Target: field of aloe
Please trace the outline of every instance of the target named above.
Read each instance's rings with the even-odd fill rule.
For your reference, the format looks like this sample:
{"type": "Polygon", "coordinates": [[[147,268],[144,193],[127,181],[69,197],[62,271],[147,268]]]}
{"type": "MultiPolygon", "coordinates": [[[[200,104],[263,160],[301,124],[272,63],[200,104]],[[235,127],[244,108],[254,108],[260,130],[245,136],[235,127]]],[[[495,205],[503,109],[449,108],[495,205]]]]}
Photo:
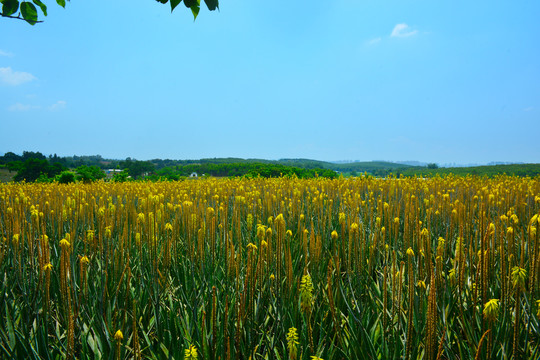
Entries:
{"type": "Polygon", "coordinates": [[[74,184],[1,184],[0,192],[0,358],[39,359],[301,359],[536,359],[540,357],[540,247],[537,229],[540,221],[540,178],[499,177],[495,178],[450,177],[423,179],[212,179],[189,181],[74,184]]]}

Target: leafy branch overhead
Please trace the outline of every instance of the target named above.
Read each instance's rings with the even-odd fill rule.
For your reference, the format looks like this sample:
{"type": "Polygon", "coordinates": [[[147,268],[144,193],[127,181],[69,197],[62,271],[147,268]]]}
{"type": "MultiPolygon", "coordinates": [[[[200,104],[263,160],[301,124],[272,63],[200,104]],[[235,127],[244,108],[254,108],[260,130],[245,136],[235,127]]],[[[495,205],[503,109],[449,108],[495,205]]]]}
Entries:
{"type": "MultiPolygon", "coordinates": [[[[32,25],[43,21],[38,19],[38,11],[37,7],[39,7],[44,16],[47,16],[47,6],[40,0],[25,1],[13,0],[0,0],[2,7],[0,14],[3,17],[11,18],[23,20],[32,25]]],[[[170,3],[171,8],[171,12],[183,1],[185,6],[191,10],[195,19],[199,15],[201,0],[155,0],[158,2],[163,4],[170,3]]],[[[219,6],[219,0],[203,0],[210,11],[216,10],[219,6]]],[[[56,3],[64,8],[66,4],[66,0],[56,0],[56,3]]]]}

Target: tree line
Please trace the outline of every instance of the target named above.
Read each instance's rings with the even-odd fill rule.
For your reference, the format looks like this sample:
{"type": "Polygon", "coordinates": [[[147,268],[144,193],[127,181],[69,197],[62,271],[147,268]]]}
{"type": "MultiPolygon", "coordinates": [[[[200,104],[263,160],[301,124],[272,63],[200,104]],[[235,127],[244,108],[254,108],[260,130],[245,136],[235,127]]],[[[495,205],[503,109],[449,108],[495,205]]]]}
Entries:
{"type": "Polygon", "coordinates": [[[230,162],[222,161],[215,163],[203,160],[202,163],[194,163],[189,160],[185,162],[174,160],[162,160],[142,161],[130,158],[123,160],[111,160],[103,159],[100,155],[59,157],[55,154],[47,156],[39,152],[24,151],[22,156],[9,151],[0,157],[0,166],[6,168],[11,172],[16,172],[13,181],[40,182],[47,182],[56,181],[62,183],[67,183],[77,181],[86,183],[102,179],[114,181],[123,181],[145,179],[153,181],[160,180],[181,180],[195,173],[199,176],[203,175],[219,177],[236,177],[240,176],[253,177],[266,177],[295,176],[299,178],[309,178],[318,177],[335,178],[339,175],[333,170],[319,168],[308,169],[267,162],[253,162],[249,161],[239,162],[229,159],[230,162]],[[108,178],[106,172],[110,174],[108,178]]]}

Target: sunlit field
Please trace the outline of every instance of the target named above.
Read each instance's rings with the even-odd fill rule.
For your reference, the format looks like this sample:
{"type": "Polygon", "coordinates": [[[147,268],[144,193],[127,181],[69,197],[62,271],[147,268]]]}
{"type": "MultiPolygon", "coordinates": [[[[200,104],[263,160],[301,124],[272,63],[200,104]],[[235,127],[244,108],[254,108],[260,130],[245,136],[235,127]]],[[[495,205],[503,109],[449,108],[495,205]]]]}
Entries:
{"type": "Polygon", "coordinates": [[[450,177],[426,179],[377,179],[373,178],[325,179],[206,179],[189,181],[74,184],[0,184],[0,358],[51,359],[67,358],[88,359],[324,359],[536,359],[540,357],[540,254],[538,232],[540,205],[540,179],[501,177],[493,179],[473,177],[450,177]]]}

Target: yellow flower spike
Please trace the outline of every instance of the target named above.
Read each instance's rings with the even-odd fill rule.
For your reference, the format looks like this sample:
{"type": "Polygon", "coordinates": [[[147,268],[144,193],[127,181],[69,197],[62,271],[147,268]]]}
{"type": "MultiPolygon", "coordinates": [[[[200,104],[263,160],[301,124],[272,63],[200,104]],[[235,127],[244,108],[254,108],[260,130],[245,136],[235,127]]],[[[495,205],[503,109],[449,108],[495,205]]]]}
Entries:
{"type": "Polygon", "coordinates": [[[287,347],[289,351],[289,359],[292,360],[297,360],[297,345],[299,344],[298,339],[297,329],[293,327],[291,327],[288,332],[286,336],[287,343],[287,347]]]}
{"type": "Polygon", "coordinates": [[[43,266],[43,270],[46,271],[51,271],[53,267],[54,266],[50,263],[47,263],[47,264],[43,266]]]}
{"type": "Polygon", "coordinates": [[[439,237],[438,240],[438,246],[444,246],[445,242],[445,239],[441,237],[439,237]]]}
{"type": "Polygon", "coordinates": [[[514,266],[512,269],[512,274],[511,272],[512,278],[512,283],[514,287],[518,289],[523,290],[525,289],[525,283],[527,276],[527,270],[518,266],[514,266]]]}
{"type": "Polygon", "coordinates": [[[357,223],[352,223],[350,227],[350,231],[354,233],[358,232],[359,227],[357,223]]]}
{"type": "Polygon", "coordinates": [[[257,250],[257,246],[255,244],[251,243],[250,243],[247,245],[247,249],[250,250],[256,251],[257,250]]]}
{"type": "Polygon", "coordinates": [[[514,231],[513,227],[508,227],[507,230],[507,235],[509,236],[513,235],[514,231]]]}
{"type": "Polygon", "coordinates": [[[426,285],[424,281],[420,280],[417,283],[417,287],[422,290],[425,290],[426,289],[426,285]]]}
{"type": "Polygon", "coordinates": [[[339,213],[339,223],[343,225],[345,223],[346,219],[346,215],[343,213],[339,213]]]}
{"type": "Polygon", "coordinates": [[[399,217],[395,217],[394,220],[394,224],[398,225],[400,222],[400,221],[399,217]]]}
{"type": "Polygon", "coordinates": [[[187,360],[194,360],[198,359],[198,354],[197,349],[194,345],[190,345],[188,349],[185,350],[185,355],[184,359],[187,360]]]}
{"type": "Polygon", "coordinates": [[[450,268],[448,275],[448,279],[452,285],[454,285],[456,281],[456,272],[454,268],[452,268],[451,270],[450,268]]]}
{"type": "Polygon", "coordinates": [[[63,239],[60,241],[60,245],[61,247],[66,249],[70,247],[70,244],[68,240],[64,239],[63,239]]]}
{"type": "Polygon", "coordinates": [[[265,248],[269,245],[268,244],[264,239],[261,243],[261,245],[264,249],[265,248]]]}
{"type": "Polygon", "coordinates": [[[143,213],[139,213],[137,217],[137,222],[140,223],[144,223],[145,221],[145,214],[143,213]]]}
{"type": "Polygon", "coordinates": [[[81,263],[85,265],[88,265],[90,261],[88,257],[87,256],[83,256],[80,260],[81,263]]]}
{"type": "Polygon", "coordinates": [[[302,276],[300,287],[300,306],[302,311],[306,313],[310,313],[313,300],[313,286],[311,278],[309,274],[302,276]]]}
{"type": "Polygon", "coordinates": [[[270,278],[271,281],[274,281],[275,279],[275,275],[273,274],[271,274],[269,278],[270,278]]]}
{"type": "Polygon", "coordinates": [[[117,330],[117,331],[114,336],[114,339],[119,342],[123,340],[123,332],[122,334],[121,330],[117,330]]]}
{"type": "Polygon", "coordinates": [[[496,320],[498,316],[499,312],[499,299],[490,299],[484,306],[483,314],[485,319],[492,321],[496,320]]]}
{"type": "Polygon", "coordinates": [[[172,231],[173,229],[172,225],[168,222],[167,222],[165,226],[165,230],[168,231],[172,231]]]}
{"type": "Polygon", "coordinates": [[[332,230],[331,237],[334,241],[335,240],[338,238],[338,234],[337,231],[334,230],[333,232],[332,230]]]}
{"type": "Polygon", "coordinates": [[[409,247],[407,250],[407,255],[411,257],[414,257],[414,250],[413,252],[412,248],[409,247]]]}
{"type": "Polygon", "coordinates": [[[266,230],[266,227],[264,225],[258,224],[257,227],[257,237],[262,238],[264,238],[266,230]]]}
{"type": "Polygon", "coordinates": [[[317,356],[311,356],[311,360],[324,360],[324,359],[317,356]]]}
{"type": "Polygon", "coordinates": [[[516,225],[519,223],[519,219],[516,214],[513,214],[511,217],[511,219],[515,226],[516,225]]]}

